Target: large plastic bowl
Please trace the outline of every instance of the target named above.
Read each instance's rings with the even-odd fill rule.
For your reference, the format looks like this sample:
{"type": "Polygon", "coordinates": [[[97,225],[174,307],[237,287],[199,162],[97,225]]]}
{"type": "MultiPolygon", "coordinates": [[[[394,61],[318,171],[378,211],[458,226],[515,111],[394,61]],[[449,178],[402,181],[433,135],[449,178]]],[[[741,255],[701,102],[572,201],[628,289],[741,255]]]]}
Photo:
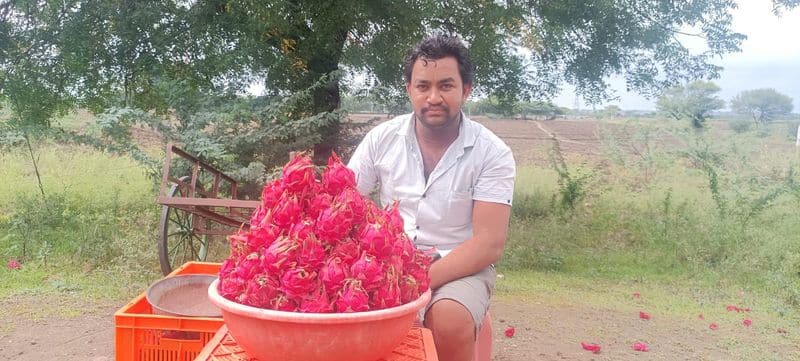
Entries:
{"type": "Polygon", "coordinates": [[[430,289],[416,300],[400,306],[381,310],[351,313],[305,313],[268,310],[240,304],[222,297],[218,292],[218,279],[208,287],[209,300],[219,307],[231,335],[249,356],[260,360],[271,361],[375,361],[390,354],[402,341],[412,326],[419,312],[429,301],[431,296],[430,289]]]}

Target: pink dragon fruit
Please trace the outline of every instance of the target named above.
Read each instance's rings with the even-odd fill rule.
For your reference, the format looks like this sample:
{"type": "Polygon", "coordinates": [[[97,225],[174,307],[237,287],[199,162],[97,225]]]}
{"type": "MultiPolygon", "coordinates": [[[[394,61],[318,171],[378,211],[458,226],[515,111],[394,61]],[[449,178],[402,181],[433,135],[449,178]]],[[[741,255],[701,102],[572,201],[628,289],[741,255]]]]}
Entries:
{"type": "Polygon", "coordinates": [[[393,246],[393,254],[397,255],[399,254],[404,262],[412,262],[416,254],[421,253],[413,244],[407,237],[405,233],[399,233],[398,237],[393,246]]]}
{"type": "Polygon", "coordinates": [[[339,243],[334,246],[330,253],[331,257],[339,257],[345,265],[346,264],[350,265],[361,255],[361,245],[356,241],[348,238],[339,241],[339,243]]]}
{"type": "Polygon", "coordinates": [[[404,232],[398,202],[382,210],[357,192],[354,174],[344,166],[335,154],[329,160],[329,166],[318,181],[309,157],[303,154],[292,159],[283,169],[282,177],[266,185],[262,191],[261,203],[251,216],[250,225],[229,236],[230,256],[221,267],[219,291],[226,298],[256,307],[295,312],[355,312],[392,307],[417,299],[429,286],[428,269],[431,261],[415,248],[404,232]]]}
{"type": "Polygon", "coordinates": [[[247,280],[237,277],[231,274],[226,277],[220,277],[220,282],[218,287],[218,291],[220,295],[230,300],[238,301],[240,296],[244,293],[247,287],[247,280]]]}
{"type": "Polygon", "coordinates": [[[316,193],[314,196],[309,198],[305,210],[309,219],[316,220],[321,212],[326,209],[330,207],[333,200],[333,198],[330,194],[324,193],[316,193]]]}
{"type": "Polygon", "coordinates": [[[334,245],[340,240],[346,237],[350,232],[352,228],[353,220],[351,213],[341,204],[334,204],[334,206],[323,210],[319,215],[316,222],[315,233],[319,239],[334,245]]]}
{"type": "Polygon", "coordinates": [[[10,259],[7,264],[7,268],[10,270],[20,270],[21,268],[21,264],[18,260],[14,259],[10,259]]]}
{"type": "Polygon", "coordinates": [[[307,218],[294,224],[290,228],[288,234],[298,239],[304,239],[314,235],[314,223],[312,219],[307,218]]]}
{"type": "Polygon", "coordinates": [[[330,194],[338,194],[348,188],[355,188],[356,186],[355,174],[343,164],[338,156],[335,152],[332,152],[328,162],[328,166],[323,174],[322,179],[323,190],[330,194]]]}
{"type": "Polygon", "coordinates": [[[271,209],[275,207],[278,203],[284,190],[281,180],[277,179],[265,186],[262,191],[261,198],[261,207],[265,209],[271,209]]]}
{"type": "Polygon", "coordinates": [[[360,312],[369,310],[369,295],[362,287],[359,280],[350,279],[346,281],[336,301],[336,310],[341,313],[360,312]]]}
{"type": "Polygon", "coordinates": [[[384,265],[384,272],[385,276],[382,285],[378,288],[370,292],[370,307],[373,309],[383,309],[396,306],[401,304],[400,290],[398,284],[402,270],[402,262],[398,256],[392,256],[384,265]]]}
{"type": "Polygon", "coordinates": [[[405,263],[405,274],[410,276],[414,278],[418,287],[418,293],[420,294],[427,290],[430,284],[430,279],[427,270],[427,268],[423,268],[419,263],[405,263]]]}
{"type": "Polygon", "coordinates": [[[349,270],[343,263],[339,257],[332,257],[327,260],[325,264],[321,269],[319,275],[321,281],[326,290],[330,293],[336,293],[342,288],[342,284],[349,274],[349,270]]]}
{"type": "Polygon", "coordinates": [[[297,196],[285,194],[281,198],[280,202],[274,209],[272,217],[273,223],[277,226],[284,229],[290,228],[294,224],[302,219],[303,208],[297,196]]]}
{"type": "Polygon", "coordinates": [[[235,270],[236,264],[236,260],[234,257],[230,257],[223,261],[220,267],[219,276],[221,278],[226,278],[235,270]]]}
{"type": "Polygon", "coordinates": [[[403,303],[407,303],[417,299],[420,296],[418,284],[416,280],[413,276],[407,274],[402,276],[398,284],[400,292],[401,302],[403,303]]]}
{"type": "Polygon", "coordinates": [[[282,236],[275,240],[262,254],[262,258],[261,260],[263,267],[272,273],[281,274],[285,267],[287,267],[291,264],[296,262],[297,250],[299,247],[299,242],[294,238],[287,236],[282,236]]]}
{"type": "Polygon", "coordinates": [[[326,252],[319,240],[312,234],[311,234],[305,238],[300,239],[297,251],[297,256],[298,264],[313,270],[319,269],[324,264],[326,256],[326,252]]]}
{"type": "Polygon", "coordinates": [[[303,298],[298,309],[299,312],[312,313],[329,313],[334,312],[333,306],[324,288],[325,287],[318,287],[310,296],[303,298]]]}
{"type": "Polygon", "coordinates": [[[241,232],[240,232],[227,236],[228,243],[229,241],[230,257],[232,259],[238,259],[245,256],[253,251],[249,249],[247,239],[250,234],[246,232],[241,232]]]}
{"type": "Polygon", "coordinates": [[[291,312],[295,312],[298,310],[298,306],[296,302],[290,299],[285,295],[280,293],[270,301],[270,308],[274,310],[291,312]]]}
{"type": "Polygon", "coordinates": [[[382,286],[371,292],[370,303],[370,307],[373,309],[383,309],[397,306],[401,304],[401,296],[397,280],[393,282],[388,282],[388,284],[382,286]]]}
{"type": "Polygon", "coordinates": [[[282,276],[280,290],[281,291],[291,298],[301,298],[310,293],[319,285],[316,281],[317,276],[316,272],[310,272],[303,268],[293,268],[286,271],[282,276]]]}
{"type": "Polygon", "coordinates": [[[242,296],[237,298],[241,303],[255,307],[264,308],[269,308],[272,299],[277,296],[277,292],[276,288],[278,284],[277,280],[266,274],[261,274],[256,276],[247,283],[246,289],[242,296]]]}
{"type": "Polygon", "coordinates": [[[398,234],[404,232],[404,222],[401,215],[399,211],[399,201],[395,200],[390,208],[385,211],[386,226],[388,227],[390,232],[394,234],[398,234]]]}
{"type": "Polygon", "coordinates": [[[280,230],[271,225],[264,225],[266,226],[252,230],[246,237],[247,252],[258,252],[271,245],[277,238],[280,232],[280,230]]]}
{"type": "Polygon", "coordinates": [[[259,254],[255,252],[249,254],[242,259],[239,260],[235,268],[231,274],[236,277],[246,280],[250,280],[257,274],[261,273],[265,270],[262,266],[259,254]]]}
{"type": "Polygon", "coordinates": [[[273,208],[265,208],[261,206],[258,206],[252,215],[250,220],[250,224],[251,226],[260,225],[264,219],[267,214],[268,209],[269,210],[273,208]]]}
{"type": "Polygon", "coordinates": [[[349,215],[354,221],[359,223],[363,221],[365,217],[366,205],[365,201],[355,188],[347,188],[335,197],[333,203],[339,205],[349,213],[349,215]]]}
{"type": "Polygon", "coordinates": [[[369,291],[377,288],[382,285],[384,277],[384,273],[382,265],[376,258],[365,251],[362,251],[362,253],[358,260],[353,263],[350,269],[352,277],[361,281],[361,284],[364,289],[369,291]]]}
{"type": "Polygon", "coordinates": [[[301,154],[292,158],[292,159],[283,169],[281,180],[281,184],[285,190],[295,194],[302,193],[312,187],[315,182],[314,167],[311,158],[305,154],[301,154]]]}
{"type": "Polygon", "coordinates": [[[392,240],[392,233],[390,233],[388,229],[377,223],[366,223],[358,232],[357,239],[362,249],[367,250],[380,259],[385,259],[392,255],[394,242],[392,240]]]}

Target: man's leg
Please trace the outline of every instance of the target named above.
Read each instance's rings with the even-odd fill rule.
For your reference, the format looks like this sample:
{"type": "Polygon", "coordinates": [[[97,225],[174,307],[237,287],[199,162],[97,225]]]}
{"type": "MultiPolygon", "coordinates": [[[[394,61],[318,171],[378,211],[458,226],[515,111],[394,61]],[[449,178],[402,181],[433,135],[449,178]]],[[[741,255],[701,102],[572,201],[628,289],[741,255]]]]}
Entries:
{"type": "Polygon", "coordinates": [[[422,315],[424,316],[424,325],[432,331],[436,348],[440,361],[471,361],[473,358],[476,334],[488,308],[496,277],[495,268],[490,266],[476,274],[459,279],[446,284],[434,291],[431,302],[422,315]]]}
{"type": "Polygon", "coordinates": [[[425,317],[425,326],[431,330],[437,350],[438,357],[440,361],[473,361],[474,353],[475,331],[476,327],[471,314],[462,304],[450,299],[442,299],[432,305],[428,310],[425,317]]]}

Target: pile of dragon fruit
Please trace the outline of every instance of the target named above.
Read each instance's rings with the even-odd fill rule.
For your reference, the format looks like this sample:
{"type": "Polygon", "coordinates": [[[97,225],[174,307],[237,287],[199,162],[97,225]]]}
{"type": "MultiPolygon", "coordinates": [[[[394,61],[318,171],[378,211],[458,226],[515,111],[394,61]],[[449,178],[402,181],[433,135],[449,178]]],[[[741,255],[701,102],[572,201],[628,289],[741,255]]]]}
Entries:
{"type": "Polygon", "coordinates": [[[375,310],[397,306],[415,300],[428,289],[430,258],[415,248],[403,231],[403,222],[396,203],[384,210],[357,192],[354,173],[344,165],[334,152],[328,162],[328,166],[319,177],[311,160],[304,154],[296,156],[284,166],[281,177],[263,187],[260,206],[253,213],[249,227],[229,236],[230,256],[221,265],[219,292],[223,297],[245,305],[274,310],[311,313],[342,313],[375,310]]]}

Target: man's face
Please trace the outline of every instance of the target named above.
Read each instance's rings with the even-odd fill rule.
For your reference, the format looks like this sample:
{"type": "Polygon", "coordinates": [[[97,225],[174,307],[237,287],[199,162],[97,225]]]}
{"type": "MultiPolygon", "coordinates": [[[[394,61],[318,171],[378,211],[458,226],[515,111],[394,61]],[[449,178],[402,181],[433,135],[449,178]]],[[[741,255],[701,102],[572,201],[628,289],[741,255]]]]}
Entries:
{"type": "Polygon", "coordinates": [[[417,59],[412,68],[411,80],[407,87],[407,91],[411,101],[414,112],[420,122],[428,128],[441,128],[458,121],[462,105],[466,100],[471,90],[471,84],[463,85],[457,61],[454,57],[446,57],[441,59],[417,59]]]}

